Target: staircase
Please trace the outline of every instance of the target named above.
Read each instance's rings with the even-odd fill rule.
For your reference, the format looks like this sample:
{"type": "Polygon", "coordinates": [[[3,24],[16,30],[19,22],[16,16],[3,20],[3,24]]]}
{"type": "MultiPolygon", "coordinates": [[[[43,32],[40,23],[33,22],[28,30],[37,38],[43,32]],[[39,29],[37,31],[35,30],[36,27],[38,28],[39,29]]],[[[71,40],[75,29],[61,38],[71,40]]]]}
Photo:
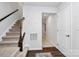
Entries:
{"type": "Polygon", "coordinates": [[[0,42],[0,48],[1,46],[8,47],[18,47],[18,43],[20,34],[20,20],[19,20],[13,25],[15,26],[11,26],[13,27],[9,30],[10,31],[6,33],[6,36],[2,37],[3,41],[0,42]]]}
{"type": "MultiPolygon", "coordinates": [[[[26,54],[26,52],[25,51],[21,52],[19,51],[20,47],[19,49],[18,45],[20,34],[20,28],[21,20],[18,20],[12,27],[12,28],[8,30],[10,31],[5,34],[7,35],[1,38],[3,39],[0,43],[0,56],[3,57],[14,57],[12,56],[16,57],[14,56],[18,57],[16,56],[21,57],[23,56],[23,58],[26,54]]],[[[27,47],[25,50],[27,51],[27,47]]]]}

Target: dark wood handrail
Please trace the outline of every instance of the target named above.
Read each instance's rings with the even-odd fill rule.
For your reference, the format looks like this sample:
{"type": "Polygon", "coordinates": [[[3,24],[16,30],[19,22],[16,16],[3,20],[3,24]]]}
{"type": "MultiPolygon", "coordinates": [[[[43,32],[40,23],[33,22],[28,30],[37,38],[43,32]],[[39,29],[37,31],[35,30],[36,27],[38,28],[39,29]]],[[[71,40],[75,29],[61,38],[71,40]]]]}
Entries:
{"type": "Polygon", "coordinates": [[[21,37],[21,42],[20,51],[23,51],[23,41],[25,36],[25,32],[24,31],[22,38],[21,37]]]}
{"type": "Polygon", "coordinates": [[[16,10],[12,12],[0,19],[0,23],[2,21],[11,15],[18,11],[20,9],[16,9],[16,10]]]}

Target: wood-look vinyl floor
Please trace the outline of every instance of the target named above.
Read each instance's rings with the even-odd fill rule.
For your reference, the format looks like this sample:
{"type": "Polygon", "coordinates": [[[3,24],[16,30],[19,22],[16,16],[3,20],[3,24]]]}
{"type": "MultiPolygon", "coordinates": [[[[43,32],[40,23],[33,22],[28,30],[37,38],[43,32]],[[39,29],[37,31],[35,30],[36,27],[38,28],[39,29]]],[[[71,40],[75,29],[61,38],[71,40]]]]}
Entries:
{"type": "Polygon", "coordinates": [[[65,57],[57,48],[53,47],[46,47],[44,48],[42,49],[44,50],[29,50],[27,53],[26,57],[35,57],[36,53],[47,52],[51,52],[52,56],[55,57],[65,57]]]}

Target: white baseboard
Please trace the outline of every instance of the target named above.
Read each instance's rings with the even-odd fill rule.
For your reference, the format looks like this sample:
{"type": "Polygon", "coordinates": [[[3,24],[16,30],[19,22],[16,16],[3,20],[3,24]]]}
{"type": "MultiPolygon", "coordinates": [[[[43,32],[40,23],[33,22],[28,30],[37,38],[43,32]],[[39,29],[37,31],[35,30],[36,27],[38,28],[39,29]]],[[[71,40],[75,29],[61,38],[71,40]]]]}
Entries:
{"type": "Polygon", "coordinates": [[[2,37],[6,35],[6,32],[9,32],[9,28],[10,30],[11,28],[15,23],[17,20],[17,18],[11,25],[7,27],[7,28],[0,37],[0,41],[2,41],[2,37]]]}
{"type": "Polygon", "coordinates": [[[29,49],[29,45],[28,44],[24,44],[23,42],[23,48],[28,47],[29,49]]]}
{"type": "Polygon", "coordinates": [[[42,50],[42,48],[29,48],[29,50],[42,50]]]}
{"type": "Polygon", "coordinates": [[[60,46],[59,45],[59,44],[53,42],[53,45],[63,54],[67,57],[71,57],[72,55],[71,56],[72,52],[71,54],[72,51],[69,49],[65,49],[60,46]]]}
{"type": "Polygon", "coordinates": [[[67,57],[71,57],[71,50],[64,49],[61,47],[57,46],[56,48],[67,57]]]}

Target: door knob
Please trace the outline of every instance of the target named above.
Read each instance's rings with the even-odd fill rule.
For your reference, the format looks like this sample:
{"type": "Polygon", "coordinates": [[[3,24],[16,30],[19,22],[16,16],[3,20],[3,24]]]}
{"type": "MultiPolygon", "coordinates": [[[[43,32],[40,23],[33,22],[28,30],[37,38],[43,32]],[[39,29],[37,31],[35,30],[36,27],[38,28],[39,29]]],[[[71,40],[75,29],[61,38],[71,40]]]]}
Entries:
{"type": "Polygon", "coordinates": [[[66,37],[70,37],[70,35],[66,35],[66,37]]]}

